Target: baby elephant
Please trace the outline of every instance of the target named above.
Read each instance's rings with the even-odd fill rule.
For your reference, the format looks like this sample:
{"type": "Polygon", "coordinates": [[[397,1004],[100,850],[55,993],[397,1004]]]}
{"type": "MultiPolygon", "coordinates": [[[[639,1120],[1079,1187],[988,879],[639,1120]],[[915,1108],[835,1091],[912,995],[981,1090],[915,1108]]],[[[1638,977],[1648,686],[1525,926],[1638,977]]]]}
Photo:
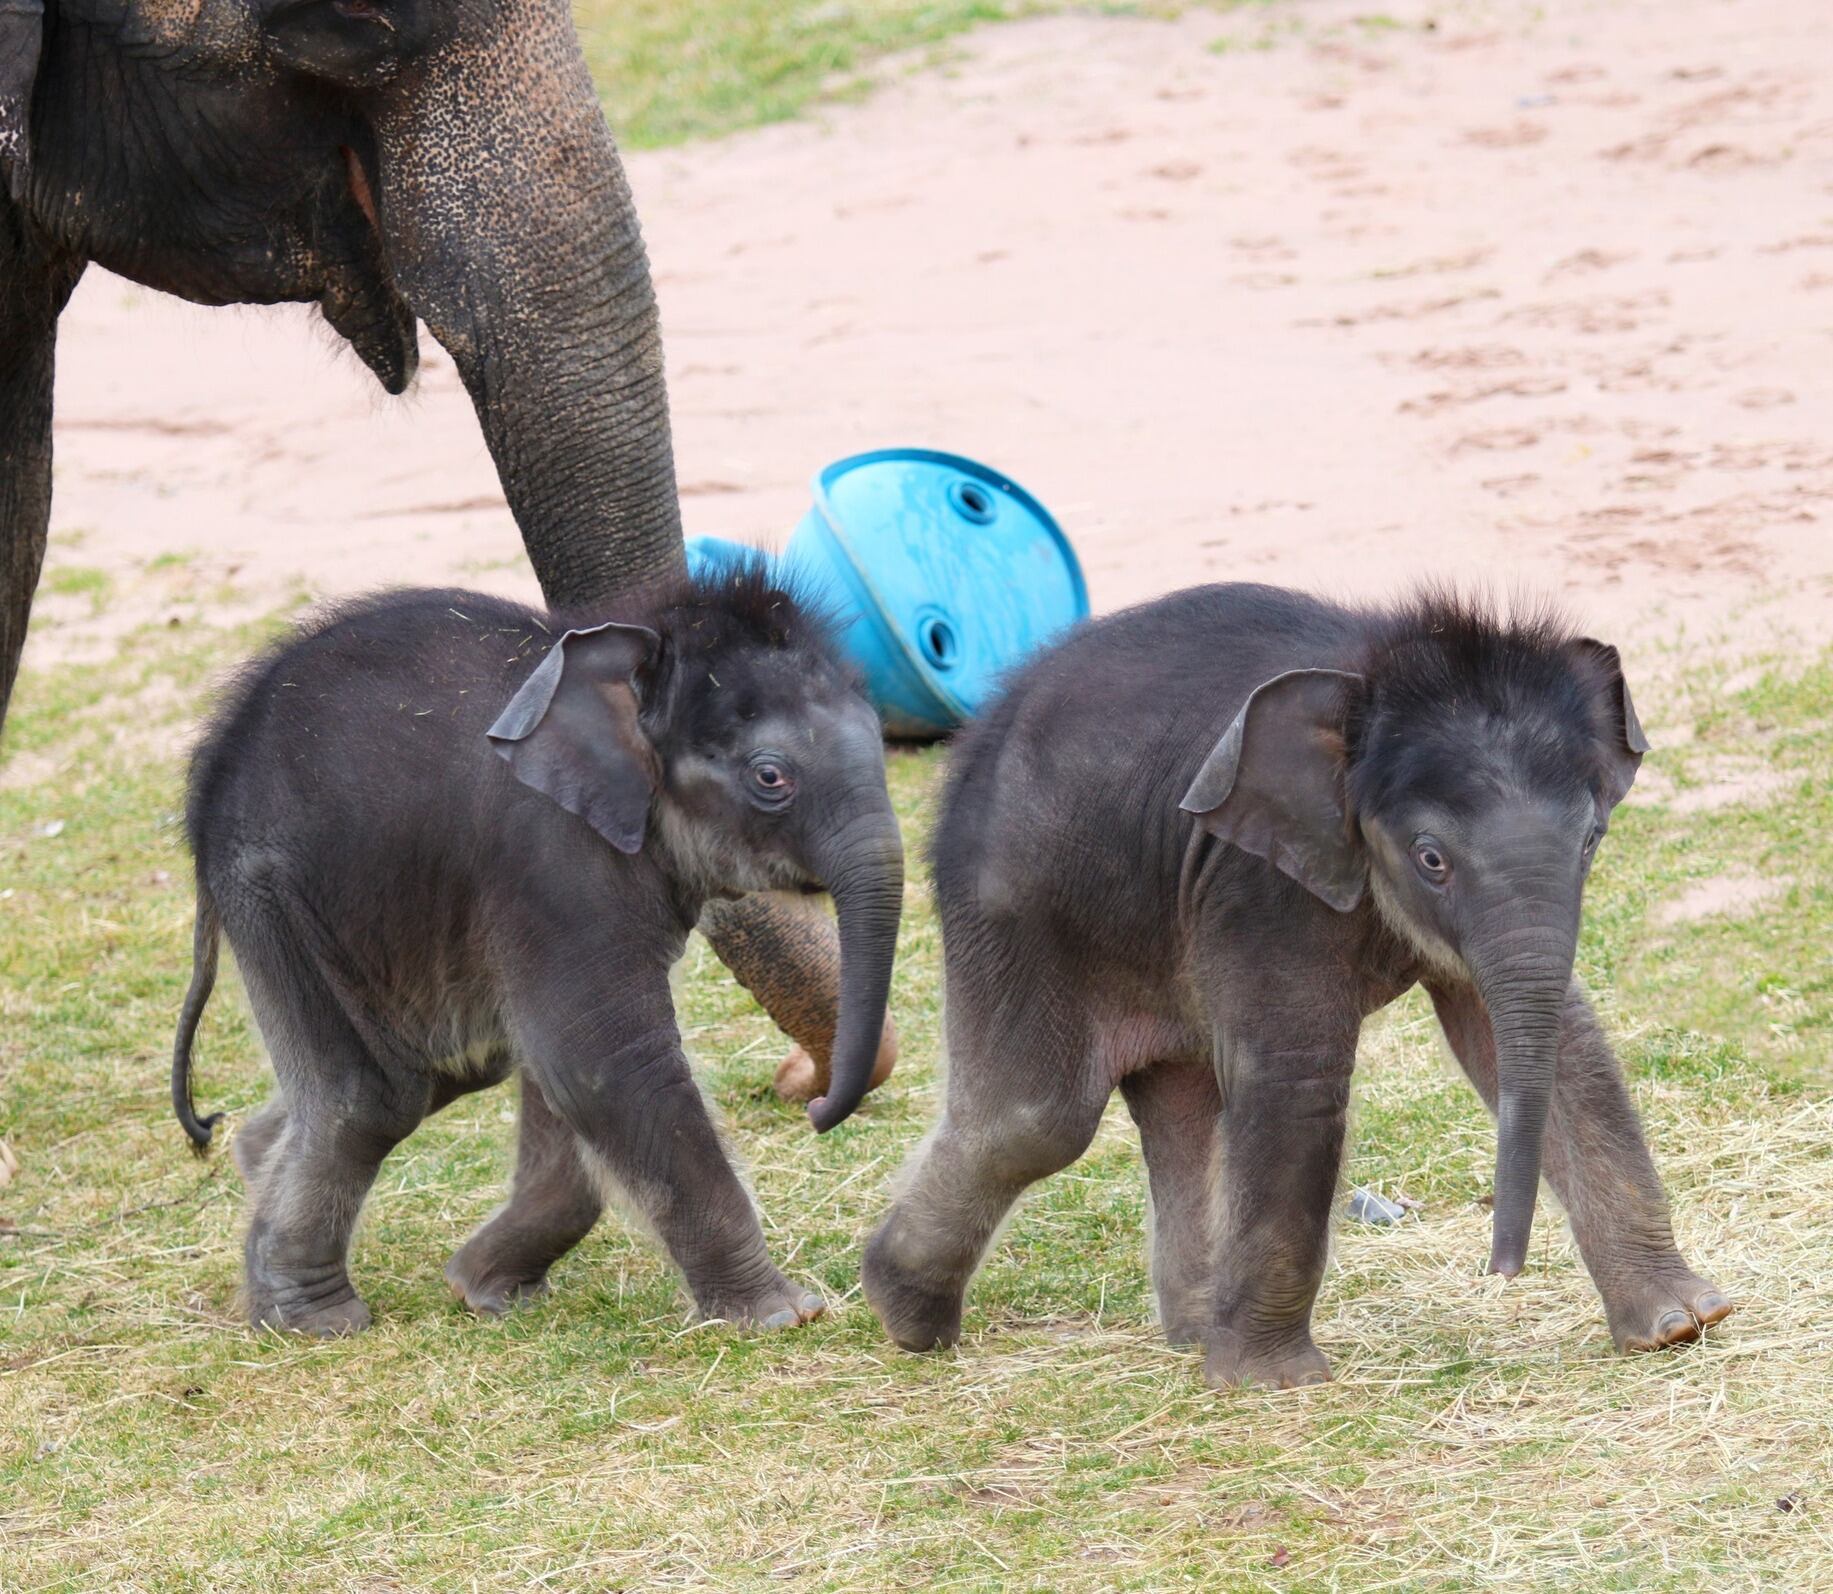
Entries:
{"type": "Polygon", "coordinates": [[[773,1266],[751,1200],[726,1157],[681,1051],[668,977],[707,898],[763,890],[833,892],[842,950],[840,1009],[830,1091],[808,1109],[818,1129],[844,1119],[867,1089],[882,1029],[902,897],[902,845],[886,789],[880,723],[818,626],[758,566],[631,600],[606,614],[549,616],[465,591],[400,592],[347,607],[255,662],[214,722],[192,763],[187,819],[198,875],[196,965],[175,1048],[173,1091],[179,1119],[200,1149],[211,1135],[189,1103],[189,1048],[214,979],[220,925],[234,950],[281,1088],[234,1142],[254,1205],[246,1242],[247,1307],[252,1322],[325,1335],[361,1330],[370,1319],[345,1270],[351,1231],[382,1159],[431,1112],[521,1070],[520,1154],[512,1197],[452,1259],[446,1278],[472,1309],[495,1314],[544,1285],[548,1268],[593,1227],[607,1184],[620,1190],[660,1236],[703,1314],[775,1328],[810,1319],[824,1304],[773,1266]]]}
{"type": "Polygon", "coordinates": [[[1309,1329],[1342,1159],[1359,1027],[1417,981],[1426,985],[1455,1053],[1499,1121],[1491,1270],[1512,1277],[1523,1265],[1543,1162],[1624,1350],[1690,1341],[1733,1307],[1677,1253],[1665,1199],[1617,1064],[1572,973],[1584,883],[1612,810],[1629,788],[1646,745],[1614,650],[1538,617],[1506,622],[1440,594],[1388,611],[1356,611],[1264,586],[1193,589],[1083,629],[1026,670],[958,746],[933,846],[944,936],[950,1064],[945,1114],[864,1258],[866,1296],[899,1344],[920,1350],[957,1340],[965,1286],[998,1223],[1023,1188],[1080,1157],[1118,1085],[1140,1129],[1155,1216],[1153,1273],[1163,1321],[1174,1341],[1204,1344],[1211,1383],[1307,1384],[1330,1376],[1309,1329]]]}

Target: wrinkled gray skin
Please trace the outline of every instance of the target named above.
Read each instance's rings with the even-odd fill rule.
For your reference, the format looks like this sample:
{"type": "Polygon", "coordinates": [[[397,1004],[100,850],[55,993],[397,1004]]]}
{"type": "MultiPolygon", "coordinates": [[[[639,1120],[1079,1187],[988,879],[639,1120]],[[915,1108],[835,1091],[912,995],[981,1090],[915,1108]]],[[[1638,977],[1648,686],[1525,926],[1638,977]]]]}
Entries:
{"type": "MultiPolygon", "coordinates": [[[[53,364],[58,316],[88,261],[201,304],[313,302],[392,394],[408,386],[417,364],[416,316],[451,353],[468,389],[547,602],[589,604],[684,570],[661,349],[651,278],[627,183],[579,50],[566,0],[0,0],[0,726],[4,720],[45,550],[51,488],[53,364]]],[[[826,1072],[834,1031],[838,955],[832,925],[815,912],[751,902],[713,905],[705,928],[730,967],[826,1072]]]]}
{"type": "Polygon", "coordinates": [[[958,744],[934,844],[936,890],[945,939],[947,1107],[864,1257],[865,1295],[899,1344],[922,1350],[958,1339],[965,1286],[999,1222],[1023,1188],[1080,1157],[1117,1087],[1139,1125],[1154,1209],[1153,1273],[1163,1322],[1173,1341],[1205,1345],[1211,1383],[1305,1384],[1330,1377],[1310,1330],[1345,1141],[1350,1084],[1361,1020],[1418,982],[1426,986],[1457,1057],[1499,1120],[1492,1271],[1521,1270],[1542,1169],[1560,1197],[1621,1349],[1690,1341],[1733,1307],[1677,1253],[1664,1197],[1616,1061],[1572,973],[1583,887],[1612,808],[1628,788],[1645,745],[1614,650],[1541,621],[1508,624],[1432,595],[1390,612],[1353,611],[1269,587],[1197,588],[1085,628],[1027,670],[958,744]]]}
{"type": "Polygon", "coordinates": [[[706,899],[725,892],[831,890],[838,910],[844,960],[833,1091],[810,1109],[823,1127],[845,1116],[866,1089],[882,1028],[901,903],[902,856],[875,712],[792,601],[757,581],[740,593],[688,587],[558,619],[473,593],[411,591],[356,605],[257,662],[216,720],[194,760],[187,823],[198,866],[197,965],[174,1052],[174,1106],[200,1150],[211,1134],[190,1105],[190,1047],[214,977],[218,929],[230,940],[281,1089],[233,1142],[254,1202],[246,1244],[247,1312],[254,1323],[325,1336],[359,1330],[370,1318],[345,1269],[351,1230],[382,1159],[425,1118],[456,1097],[520,1073],[522,1162],[510,1199],[453,1258],[446,1277],[473,1310],[494,1314],[545,1287],[548,1270],[598,1219],[606,1186],[616,1187],[664,1243],[703,1315],[770,1328],[808,1320],[823,1302],[780,1275],[683,1058],[668,979],[706,899]]]}
{"type": "Polygon", "coordinates": [[[659,331],[651,281],[630,192],[576,41],[566,0],[43,0],[0,0],[0,280],[5,282],[0,408],[11,421],[8,464],[31,480],[0,519],[7,582],[0,591],[0,693],[11,684],[43,541],[49,486],[49,380],[58,309],[87,261],[202,304],[314,302],[392,394],[404,390],[417,367],[416,316],[451,353],[469,392],[549,604],[578,603],[683,569],[659,331]]]}

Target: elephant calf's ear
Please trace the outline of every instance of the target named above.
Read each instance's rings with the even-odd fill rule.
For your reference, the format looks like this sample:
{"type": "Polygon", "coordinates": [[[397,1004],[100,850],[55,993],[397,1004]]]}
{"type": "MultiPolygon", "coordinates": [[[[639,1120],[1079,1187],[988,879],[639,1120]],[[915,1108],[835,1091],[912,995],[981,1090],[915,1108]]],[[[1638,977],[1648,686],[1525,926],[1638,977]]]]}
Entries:
{"type": "Polygon", "coordinates": [[[1602,798],[1607,811],[1620,802],[1631,788],[1643,756],[1651,749],[1640,723],[1622,668],[1619,651],[1612,645],[1585,636],[1575,644],[1582,656],[1591,661],[1605,681],[1610,695],[1609,711],[1614,735],[1606,750],[1602,798]]]}
{"type": "Polygon", "coordinates": [[[16,202],[23,202],[30,159],[30,115],[33,91],[42,43],[44,15],[42,0],[0,0],[0,183],[16,202]]]}
{"type": "Polygon", "coordinates": [[[634,678],[657,658],[661,638],[649,628],[612,623],[566,633],[538,666],[486,733],[493,747],[508,764],[518,780],[582,818],[623,853],[636,853],[643,844],[649,808],[661,774],[656,755],[639,722],[641,706],[634,678]]]}
{"type": "Polygon", "coordinates": [[[1253,692],[1197,774],[1180,806],[1211,834],[1269,862],[1338,911],[1349,911],[1362,899],[1366,864],[1346,815],[1341,703],[1346,688],[1362,677],[1333,669],[1289,671],[1264,683],[1253,692]]]}

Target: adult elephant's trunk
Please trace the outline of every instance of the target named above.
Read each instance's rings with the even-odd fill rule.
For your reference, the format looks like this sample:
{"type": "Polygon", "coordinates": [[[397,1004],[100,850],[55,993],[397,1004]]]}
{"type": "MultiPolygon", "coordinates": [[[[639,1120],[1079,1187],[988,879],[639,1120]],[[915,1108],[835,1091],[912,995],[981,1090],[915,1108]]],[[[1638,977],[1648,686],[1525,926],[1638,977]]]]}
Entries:
{"type": "Polygon", "coordinates": [[[683,570],[683,555],[658,320],[649,269],[627,181],[578,47],[566,0],[518,0],[487,45],[439,50],[402,82],[374,122],[377,217],[391,271],[403,296],[454,358],[470,395],[545,596],[556,607],[601,600],[633,585],[683,570]]]}
{"type": "Polygon", "coordinates": [[[1510,914],[1516,926],[1484,939],[1482,954],[1469,960],[1492,1027],[1496,1049],[1498,1134],[1490,1271],[1511,1278],[1525,1265],[1541,1172],[1542,1147],[1555,1078],[1563,1008],[1571,979],[1576,936],[1576,914],[1557,913],[1557,922],[1532,918],[1531,912],[1510,914]]]}
{"type": "Polygon", "coordinates": [[[838,918],[841,960],[839,1012],[828,1093],[811,1102],[807,1111],[816,1130],[823,1133],[849,1117],[869,1090],[883,1032],[903,894],[903,853],[895,817],[881,790],[877,803],[812,849],[812,863],[834,898],[838,918]]]}

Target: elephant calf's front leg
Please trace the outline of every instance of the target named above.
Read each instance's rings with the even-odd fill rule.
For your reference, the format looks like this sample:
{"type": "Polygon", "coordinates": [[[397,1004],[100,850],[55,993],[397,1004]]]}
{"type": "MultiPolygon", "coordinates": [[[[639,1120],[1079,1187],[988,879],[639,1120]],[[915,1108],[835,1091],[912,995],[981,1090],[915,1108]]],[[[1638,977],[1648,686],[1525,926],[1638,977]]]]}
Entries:
{"type": "MultiPolygon", "coordinates": [[[[1546,1177],[1566,1210],[1580,1252],[1604,1303],[1611,1332],[1620,1351],[1646,1350],[1696,1340],[1703,1326],[1718,1322],[1734,1309],[1731,1300],[1687,1265],[1675,1243],[1667,1202],[1616,1059],[1576,981],[1566,998],[1544,1152],[1546,1177]]],[[[1493,1113],[1497,1102],[1496,1052],[1490,1022],[1474,990],[1446,985],[1430,990],[1437,1013],[1459,1061],[1493,1113]]]]}
{"type": "Polygon", "coordinates": [[[1207,1381],[1218,1387],[1257,1383],[1282,1388],[1329,1381],[1330,1365],[1311,1339],[1310,1318],[1327,1259],[1329,1221],[1344,1149],[1356,1033],[1307,1038],[1301,1023],[1280,1024],[1294,1014],[1261,1009],[1251,1030],[1231,1026],[1222,1037],[1222,1197],[1217,1227],[1217,1275],[1206,1365],[1207,1381]]]}
{"type": "Polygon", "coordinates": [[[615,1184],[650,1225],[682,1273],[699,1313],[708,1318],[774,1329],[808,1321],[826,1309],[821,1297],[788,1281],[772,1264],[754,1206],[725,1154],[670,1024],[666,1031],[653,1030],[609,1054],[586,1058],[549,1053],[530,1065],[546,1099],[578,1135],[583,1155],[596,1173],[615,1184]]]}

